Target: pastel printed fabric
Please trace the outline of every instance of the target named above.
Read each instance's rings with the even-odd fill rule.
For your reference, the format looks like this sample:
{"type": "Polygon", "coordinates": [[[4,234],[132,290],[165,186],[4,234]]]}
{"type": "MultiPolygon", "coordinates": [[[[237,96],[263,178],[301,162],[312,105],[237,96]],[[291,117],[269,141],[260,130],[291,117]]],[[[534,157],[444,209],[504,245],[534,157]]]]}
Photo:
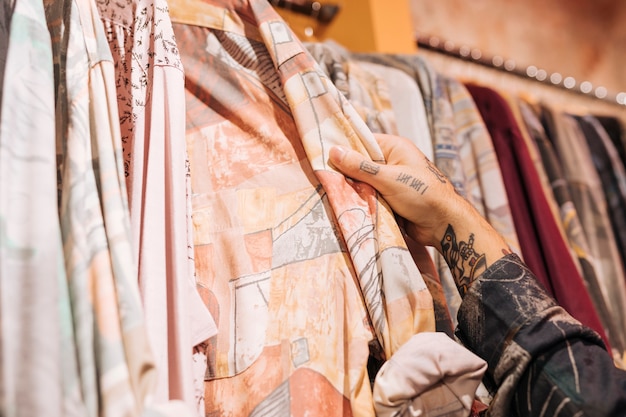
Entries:
{"type": "MultiPolygon", "coordinates": [[[[396,123],[395,109],[393,108],[387,81],[389,77],[385,78],[379,74],[382,65],[351,59],[349,52],[335,43],[331,42],[309,44],[305,45],[327,76],[331,79],[337,88],[360,115],[372,132],[392,134],[398,134],[396,123]]],[[[413,258],[433,298],[436,323],[436,329],[447,333],[452,336],[454,327],[438,272],[433,262],[432,257],[428,251],[405,234],[404,237],[413,258]]],[[[390,69],[406,76],[402,71],[390,67],[390,69]]]]}
{"type": "Polygon", "coordinates": [[[51,0],[46,3],[46,14],[53,41],[53,53],[57,86],[56,122],[61,231],[70,295],[80,382],[74,389],[84,402],[84,416],[137,416],[141,414],[154,386],[155,369],[145,330],[136,277],[136,268],[132,260],[130,228],[123,167],[121,157],[121,141],[115,87],[113,62],[95,4],[88,0],[51,0]]]}
{"type": "Polygon", "coordinates": [[[68,287],[64,265],[57,203],[53,64],[50,34],[47,29],[43,2],[29,0],[3,3],[2,24],[2,82],[0,89],[2,99],[0,133],[0,415],[10,417],[49,415],[81,416],[85,413],[76,391],[78,379],[75,355],[73,349],[74,336],[68,296],[68,287]]]}
{"type": "Polygon", "coordinates": [[[409,139],[432,161],[434,157],[433,144],[426,114],[426,111],[422,94],[415,80],[403,71],[394,67],[373,62],[361,61],[357,60],[358,64],[365,69],[376,74],[385,81],[389,92],[392,109],[395,116],[398,134],[409,139]]]}
{"type": "Polygon", "coordinates": [[[209,342],[206,399],[207,415],[374,415],[371,390],[366,368],[372,339],[387,358],[415,332],[435,330],[432,298],[408,250],[390,209],[381,201],[371,187],[349,181],[327,165],[328,149],[334,144],[352,147],[378,161],[383,157],[370,131],[351,105],[343,97],[267,1],[204,2],[179,0],[169,4],[186,77],[187,99],[187,140],[191,166],[195,255],[200,291],[218,322],[218,335],[209,342]]]}
{"type": "Polygon", "coordinates": [[[379,76],[351,58],[350,53],[344,48],[331,41],[321,43],[311,43],[305,44],[306,48],[319,65],[321,69],[354,108],[372,132],[380,133],[397,134],[396,118],[391,102],[390,93],[386,80],[379,76]]]}
{"type": "Polygon", "coordinates": [[[185,110],[184,75],[169,15],[167,3],[163,0],[133,0],[113,2],[99,0],[97,4],[114,61],[117,101],[132,234],[133,261],[138,267],[138,280],[145,316],[146,326],[158,373],[158,380],[154,397],[155,402],[162,403],[172,399],[184,400],[190,406],[202,408],[203,372],[194,378],[192,352],[194,347],[216,334],[216,325],[200,297],[195,284],[193,256],[189,256],[189,247],[193,246],[192,236],[188,231],[191,224],[191,196],[188,192],[188,175],[185,136],[185,110]]]}
{"type": "MultiPolygon", "coordinates": [[[[471,96],[459,82],[440,74],[420,55],[356,54],[357,59],[394,67],[403,71],[414,79],[421,91],[432,142],[434,163],[450,180],[460,194],[466,197],[505,239],[514,252],[520,253],[518,238],[505,190],[501,172],[490,135],[471,96]]],[[[448,266],[443,257],[438,254],[434,258],[450,311],[450,315],[455,325],[457,314],[461,299],[448,266]]]]}

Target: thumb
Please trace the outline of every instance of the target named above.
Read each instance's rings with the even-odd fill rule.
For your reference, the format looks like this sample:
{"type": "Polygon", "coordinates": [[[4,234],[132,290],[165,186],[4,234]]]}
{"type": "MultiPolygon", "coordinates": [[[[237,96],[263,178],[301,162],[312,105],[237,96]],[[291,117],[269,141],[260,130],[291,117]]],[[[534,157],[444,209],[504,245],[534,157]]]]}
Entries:
{"type": "Polygon", "coordinates": [[[382,165],[376,163],[363,157],[359,152],[339,146],[335,146],[330,149],[329,156],[329,160],[334,167],[345,175],[357,180],[368,183],[375,187],[379,180],[377,176],[381,169],[382,165]]]}

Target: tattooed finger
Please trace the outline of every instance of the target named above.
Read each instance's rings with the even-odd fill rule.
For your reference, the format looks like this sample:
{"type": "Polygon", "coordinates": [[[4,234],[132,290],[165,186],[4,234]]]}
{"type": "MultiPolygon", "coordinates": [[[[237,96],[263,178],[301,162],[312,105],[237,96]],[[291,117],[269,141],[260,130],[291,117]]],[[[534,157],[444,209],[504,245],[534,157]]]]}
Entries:
{"type": "Polygon", "coordinates": [[[359,167],[361,171],[374,175],[375,175],[379,172],[380,168],[379,166],[369,161],[362,161],[359,167]]]}

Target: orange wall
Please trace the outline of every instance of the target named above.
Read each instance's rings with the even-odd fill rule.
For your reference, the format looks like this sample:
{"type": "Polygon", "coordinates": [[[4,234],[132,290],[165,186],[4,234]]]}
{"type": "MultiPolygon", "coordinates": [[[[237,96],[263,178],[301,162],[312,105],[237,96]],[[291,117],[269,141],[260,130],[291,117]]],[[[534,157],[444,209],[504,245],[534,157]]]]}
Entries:
{"type": "MultiPolygon", "coordinates": [[[[304,41],[322,41],[330,38],[353,52],[414,53],[417,49],[414,41],[413,28],[413,23],[411,19],[411,0],[320,0],[321,4],[337,4],[341,9],[331,23],[321,24],[308,17],[296,14],[285,9],[277,8],[277,10],[300,39],[304,41]]],[[[295,3],[300,3],[304,0],[291,0],[295,3]]]]}

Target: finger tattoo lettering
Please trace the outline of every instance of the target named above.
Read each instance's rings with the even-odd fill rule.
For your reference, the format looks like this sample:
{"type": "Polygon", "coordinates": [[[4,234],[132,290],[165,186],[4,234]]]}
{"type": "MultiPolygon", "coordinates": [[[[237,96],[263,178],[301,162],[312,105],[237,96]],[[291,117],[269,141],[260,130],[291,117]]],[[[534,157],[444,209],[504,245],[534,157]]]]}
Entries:
{"type": "Polygon", "coordinates": [[[409,180],[411,180],[413,177],[411,175],[403,173],[400,173],[397,178],[397,182],[404,184],[407,184],[409,180]]]}
{"type": "Polygon", "coordinates": [[[374,175],[375,175],[379,172],[380,168],[379,166],[369,161],[362,161],[359,167],[361,171],[374,175]]]}
{"type": "Polygon", "coordinates": [[[416,178],[409,174],[404,173],[400,173],[396,179],[397,182],[407,185],[411,188],[423,195],[426,191],[428,189],[428,185],[423,181],[417,178],[416,178]]]}
{"type": "Polygon", "coordinates": [[[412,188],[419,192],[423,195],[426,191],[428,187],[423,181],[416,178],[414,178],[409,185],[412,188]]]}

